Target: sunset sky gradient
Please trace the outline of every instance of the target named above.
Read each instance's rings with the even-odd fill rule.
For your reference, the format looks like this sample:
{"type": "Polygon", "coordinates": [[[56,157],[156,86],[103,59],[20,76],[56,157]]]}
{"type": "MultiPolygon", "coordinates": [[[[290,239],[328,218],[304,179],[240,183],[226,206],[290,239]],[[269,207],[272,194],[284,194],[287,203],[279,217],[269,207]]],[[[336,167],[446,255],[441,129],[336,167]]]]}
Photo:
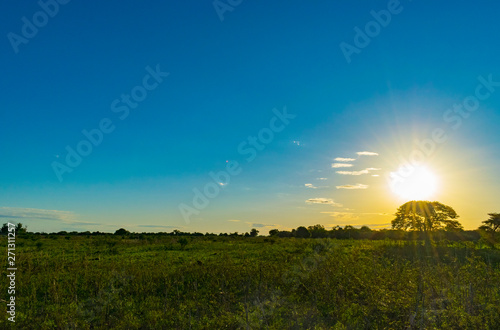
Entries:
{"type": "Polygon", "coordinates": [[[436,190],[431,198],[455,208],[465,229],[476,229],[490,212],[500,212],[500,111],[500,40],[497,33],[500,3],[493,1],[438,3],[429,0],[401,1],[390,20],[347,60],[340,46],[343,42],[355,46],[357,31],[364,29],[377,13],[397,4],[386,1],[359,1],[355,7],[348,1],[313,3],[305,1],[261,2],[244,1],[224,13],[222,22],[212,1],[140,2],[127,0],[96,3],[71,1],[63,5],[34,36],[15,48],[8,37],[10,32],[22,36],[23,16],[30,20],[41,8],[38,3],[2,2],[0,13],[2,68],[0,108],[0,218],[27,224],[30,231],[114,231],[121,227],[134,231],[248,232],[253,227],[265,234],[272,228],[288,229],[303,225],[367,225],[373,228],[388,227],[398,206],[407,201],[391,190],[391,175],[422,152],[422,164],[436,177],[436,190]],[[75,150],[95,128],[105,132],[93,142],[81,144],[81,151],[90,145],[92,150],[72,167],[67,164],[68,149],[75,150]],[[201,208],[193,206],[193,196],[211,182],[218,185],[218,193],[201,208]],[[210,174],[225,171],[230,162],[237,162],[239,171],[226,182],[214,180],[210,174]],[[192,207],[198,211],[186,221],[178,206],[192,207]],[[291,118],[278,118],[285,108],[291,118]]]}

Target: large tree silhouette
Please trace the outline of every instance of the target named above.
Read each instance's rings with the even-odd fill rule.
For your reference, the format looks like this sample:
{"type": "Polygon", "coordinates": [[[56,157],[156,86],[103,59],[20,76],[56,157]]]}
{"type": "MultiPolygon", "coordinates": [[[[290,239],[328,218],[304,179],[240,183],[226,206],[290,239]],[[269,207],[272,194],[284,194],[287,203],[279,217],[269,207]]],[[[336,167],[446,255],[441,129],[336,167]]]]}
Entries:
{"type": "Polygon", "coordinates": [[[438,202],[422,201],[410,201],[400,206],[396,213],[396,217],[392,222],[392,227],[395,229],[412,230],[425,232],[429,232],[438,229],[462,229],[462,225],[456,220],[459,217],[453,208],[438,202]]]}
{"type": "Polygon", "coordinates": [[[479,228],[482,229],[489,231],[495,232],[500,231],[500,213],[489,213],[490,218],[487,220],[483,221],[484,225],[479,228]]]}

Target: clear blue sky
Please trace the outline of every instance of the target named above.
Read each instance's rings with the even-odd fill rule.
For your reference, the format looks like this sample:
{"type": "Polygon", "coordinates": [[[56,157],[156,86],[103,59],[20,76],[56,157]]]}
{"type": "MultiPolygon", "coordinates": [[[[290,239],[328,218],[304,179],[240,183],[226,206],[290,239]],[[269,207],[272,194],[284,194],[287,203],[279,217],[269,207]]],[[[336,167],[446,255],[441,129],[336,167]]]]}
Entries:
{"type": "Polygon", "coordinates": [[[2,68],[0,110],[0,218],[26,223],[32,231],[87,230],[113,231],[122,226],[132,231],[170,231],[176,228],[188,231],[216,232],[282,229],[319,223],[329,227],[338,224],[386,226],[401,201],[388,188],[388,174],[398,169],[401,157],[408,157],[416,139],[427,139],[438,126],[450,136],[423,163],[439,178],[439,190],[433,197],[456,208],[466,228],[477,228],[490,212],[499,212],[500,116],[500,87],[496,86],[475,110],[460,119],[460,128],[450,113],[446,122],[443,117],[447,110],[475,93],[480,76],[500,83],[500,40],[497,35],[499,4],[494,1],[439,3],[431,1],[373,1],[316,3],[297,1],[256,3],[244,0],[219,16],[211,1],[144,2],[124,0],[101,3],[71,2],[46,7],[54,15],[40,14],[42,7],[36,2],[3,1],[0,12],[2,68]],[[349,64],[340,46],[344,43],[355,46],[355,26],[363,30],[374,18],[369,12],[378,11],[394,8],[390,21],[372,34],[369,44],[351,55],[349,64]],[[250,144],[237,147],[264,129],[268,133],[271,119],[285,108],[293,117],[250,162],[241,149],[249,150],[250,144]],[[104,119],[113,128],[74,169],[66,164],[67,146],[74,149],[86,138],[82,131],[97,129],[104,119]],[[194,188],[202,190],[212,180],[209,173],[225,170],[230,161],[238,161],[241,172],[218,186],[219,193],[200,209],[193,205],[194,188]],[[360,175],[339,174],[333,166],[336,157],[353,158],[351,167],[339,168],[350,171],[376,168],[360,175]],[[142,100],[127,106],[121,95],[130,94],[133,88],[142,100]],[[178,207],[184,205],[198,211],[186,222],[178,207]],[[72,172],[54,172],[55,163],[70,167],[72,172]],[[145,77],[156,69],[170,74],[162,77],[145,77]],[[144,78],[151,90],[142,98],[144,78]],[[27,27],[38,19],[37,33],[27,27]],[[378,154],[369,156],[356,154],[364,151],[378,154]],[[345,189],[349,184],[362,189],[345,189]]]}

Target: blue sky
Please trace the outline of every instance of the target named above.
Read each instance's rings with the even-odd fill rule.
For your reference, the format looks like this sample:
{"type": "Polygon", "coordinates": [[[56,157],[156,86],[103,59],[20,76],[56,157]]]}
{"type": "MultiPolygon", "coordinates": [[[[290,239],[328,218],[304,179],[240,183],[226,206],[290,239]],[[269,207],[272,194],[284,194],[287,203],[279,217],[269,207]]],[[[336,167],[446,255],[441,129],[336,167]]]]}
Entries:
{"type": "MultiPolygon", "coordinates": [[[[477,228],[490,212],[498,212],[500,141],[498,132],[500,96],[498,85],[492,88],[476,110],[466,112],[457,129],[451,127],[458,122],[443,117],[447,110],[474,94],[481,78],[499,81],[500,42],[497,37],[499,4],[493,1],[441,3],[426,1],[376,1],[312,3],[304,1],[257,3],[244,0],[219,16],[212,1],[167,3],[125,1],[94,4],[71,1],[65,4],[53,1],[22,3],[11,1],[2,3],[0,27],[4,35],[0,47],[3,56],[0,107],[0,217],[25,223],[34,231],[87,230],[113,231],[122,226],[133,231],[170,231],[176,228],[188,231],[214,232],[283,229],[320,223],[328,227],[339,224],[386,226],[402,200],[388,188],[388,174],[397,170],[415,147],[415,141],[429,138],[435,128],[442,128],[449,138],[422,162],[439,180],[439,190],[431,197],[455,208],[466,228],[477,228]],[[237,147],[263,130],[269,132],[271,119],[284,109],[294,116],[249,162],[237,147]],[[349,64],[340,46],[344,42],[355,47],[356,27],[364,31],[374,20],[372,10],[379,13],[395,7],[389,22],[373,33],[368,45],[351,55],[349,64]],[[74,150],[88,139],[81,131],[97,129],[104,119],[113,128],[74,168],[65,163],[68,146],[74,150]],[[218,182],[218,193],[200,208],[193,205],[194,189],[200,190],[213,181],[208,173],[223,171],[231,161],[238,161],[240,174],[230,176],[230,183],[218,182]],[[347,171],[374,169],[360,175],[340,174],[332,166],[337,158],[353,158],[347,171]],[[122,97],[135,90],[141,101],[127,104],[122,97]],[[182,204],[196,211],[187,221],[178,207],[182,204]],[[72,169],[58,177],[53,162],[72,169]],[[39,20],[36,34],[23,25],[34,23],[39,20]],[[169,72],[155,80],[151,72],[169,72]],[[124,112],[116,107],[128,107],[126,118],[120,119],[124,112]],[[352,184],[364,189],[336,188],[352,184]],[[365,150],[374,154],[370,156],[356,154],[365,150]],[[43,13],[43,7],[53,11],[51,16],[43,13]]],[[[230,5],[221,0],[218,6],[230,5]]]]}

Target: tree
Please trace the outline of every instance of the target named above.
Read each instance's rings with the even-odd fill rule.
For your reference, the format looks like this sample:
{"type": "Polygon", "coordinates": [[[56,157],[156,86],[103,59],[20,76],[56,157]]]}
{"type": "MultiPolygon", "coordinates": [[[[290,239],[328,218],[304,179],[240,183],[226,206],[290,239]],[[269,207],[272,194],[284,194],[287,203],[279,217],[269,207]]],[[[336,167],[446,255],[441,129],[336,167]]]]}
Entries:
{"type": "Polygon", "coordinates": [[[269,236],[275,237],[273,236],[278,236],[279,232],[279,230],[277,229],[273,229],[269,231],[269,236]]]}
{"type": "Polygon", "coordinates": [[[308,229],[302,226],[298,227],[295,233],[295,236],[299,238],[308,238],[312,235],[311,234],[308,229]]]}
{"type": "MultiPolygon", "coordinates": [[[[18,223],[15,227],[15,231],[16,235],[19,234],[27,233],[27,227],[22,224],[23,223],[18,223]]],[[[8,223],[4,223],[2,226],[2,228],[0,230],[0,234],[5,235],[7,235],[9,231],[9,228],[8,223]]]]}
{"type": "Polygon", "coordinates": [[[119,228],[121,229],[116,230],[114,234],[115,235],[127,235],[131,233],[127,230],[123,228],[119,228]]]}
{"type": "Polygon", "coordinates": [[[252,237],[256,237],[258,235],[259,231],[257,229],[253,228],[252,230],[251,228],[250,235],[252,237]]]}
{"type": "Polygon", "coordinates": [[[396,217],[392,222],[392,228],[395,229],[412,230],[425,232],[429,232],[443,228],[448,230],[453,229],[457,230],[462,229],[462,225],[456,220],[459,217],[453,208],[438,202],[422,201],[410,201],[400,206],[396,213],[396,217]]]}
{"type": "Polygon", "coordinates": [[[500,231],[500,213],[489,213],[490,218],[487,220],[483,221],[484,225],[479,228],[484,230],[495,232],[500,231]]]}
{"type": "Polygon", "coordinates": [[[324,226],[319,224],[317,224],[313,226],[309,226],[308,229],[311,234],[311,237],[314,238],[321,238],[326,237],[328,233],[324,226]]]}
{"type": "Polygon", "coordinates": [[[7,235],[8,233],[8,224],[6,223],[4,223],[0,231],[1,234],[3,235],[7,235]]]}

